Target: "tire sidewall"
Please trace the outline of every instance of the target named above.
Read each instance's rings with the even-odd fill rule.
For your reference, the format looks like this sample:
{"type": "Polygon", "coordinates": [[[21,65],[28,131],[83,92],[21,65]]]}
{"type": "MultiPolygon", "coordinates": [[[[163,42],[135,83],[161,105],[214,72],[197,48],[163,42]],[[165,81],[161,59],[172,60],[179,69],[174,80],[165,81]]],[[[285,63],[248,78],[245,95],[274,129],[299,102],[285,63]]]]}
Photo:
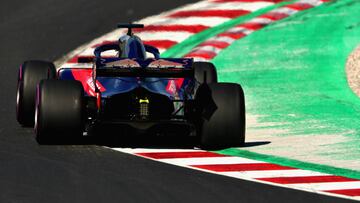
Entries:
{"type": "Polygon", "coordinates": [[[209,118],[202,118],[202,122],[200,136],[200,142],[203,148],[222,148],[240,146],[244,144],[245,140],[245,100],[243,91],[240,85],[232,83],[216,83],[214,84],[209,84],[209,88],[211,92],[212,101],[216,104],[216,109],[209,118]]]}

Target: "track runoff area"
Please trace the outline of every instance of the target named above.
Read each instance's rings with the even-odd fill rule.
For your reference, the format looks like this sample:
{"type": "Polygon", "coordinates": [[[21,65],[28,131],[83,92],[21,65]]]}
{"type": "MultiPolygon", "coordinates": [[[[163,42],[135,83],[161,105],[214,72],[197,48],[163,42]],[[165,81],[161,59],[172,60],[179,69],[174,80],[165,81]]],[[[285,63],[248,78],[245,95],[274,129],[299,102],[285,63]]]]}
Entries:
{"type": "MultiPolygon", "coordinates": [[[[229,46],[234,42],[243,38],[273,23],[287,18],[298,13],[330,2],[330,0],[297,0],[293,1],[271,0],[206,0],[143,19],[137,22],[145,24],[145,29],[134,31],[145,43],[158,47],[163,56],[171,55],[171,48],[181,43],[195,34],[204,33],[212,28],[227,24],[229,28],[208,33],[210,37],[206,40],[198,43],[192,50],[184,50],[183,56],[192,57],[198,61],[208,61],[216,57],[221,51],[229,46]],[[236,24],[236,19],[240,19],[241,23],[236,24]]],[[[194,149],[176,149],[112,148],[110,149],[162,162],[221,175],[284,187],[297,189],[327,195],[351,199],[360,200],[360,180],[327,173],[287,166],[286,164],[275,164],[253,158],[242,157],[241,153],[235,156],[194,149]]],[[[78,57],[91,57],[96,46],[111,41],[116,41],[121,31],[115,30],[78,48],[66,56],[68,60],[60,60],[56,63],[62,67],[91,68],[92,64],[77,63],[78,57]]],[[[116,53],[107,53],[111,55],[116,53]]]]}

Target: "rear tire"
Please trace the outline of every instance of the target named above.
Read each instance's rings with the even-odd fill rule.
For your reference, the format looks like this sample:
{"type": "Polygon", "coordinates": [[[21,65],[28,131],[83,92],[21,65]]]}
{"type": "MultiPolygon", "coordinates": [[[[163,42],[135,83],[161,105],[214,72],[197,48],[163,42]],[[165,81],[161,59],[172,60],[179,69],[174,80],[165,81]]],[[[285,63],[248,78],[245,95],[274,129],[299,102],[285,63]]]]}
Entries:
{"type": "Polygon", "coordinates": [[[39,83],[37,90],[37,94],[35,119],[35,123],[34,127],[36,138],[39,144],[44,144],[49,143],[59,138],[71,138],[73,139],[78,138],[82,135],[83,129],[83,103],[84,93],[82,85],[79,81],[71,80],[44,80],[39,83]]]}
{"type": "Polygon", "coordinates": [[[22,64],[19,70],[18,78],[17,91],[17,95],[16,116],[18,121],[21,125],[28,126],[34,126],[35,104],[36,87],[39,82],[44,79],[54,79],[56,76],[56,70],[54,64],[50,62],[40,61],[27,61],[22,64]]]}
{"type": "Polygon", "coordinates": [[[211,100],[210,104],[215,104],[210,116],[205,119],[204,117],[200,131],[200,143],[203,148],[207,148],[214,149],[232,147],[244,145],[245,139],[245,102],[243,90],[239,84],[229,83],[216,83],[212,84],[209,84],[207,89],[210,90],[211,100]]]}
{"type": "Polygon", "coordinates": [[[212,63],[208,62],[194,62],[193,67],[194,67],[195,75],[195,79],[201,84],[205,82],[205,80],[204,73],[206,76],[206,83],[209,84],[213,83],[217,83],[217,74],[215,66],[212,63]]]}

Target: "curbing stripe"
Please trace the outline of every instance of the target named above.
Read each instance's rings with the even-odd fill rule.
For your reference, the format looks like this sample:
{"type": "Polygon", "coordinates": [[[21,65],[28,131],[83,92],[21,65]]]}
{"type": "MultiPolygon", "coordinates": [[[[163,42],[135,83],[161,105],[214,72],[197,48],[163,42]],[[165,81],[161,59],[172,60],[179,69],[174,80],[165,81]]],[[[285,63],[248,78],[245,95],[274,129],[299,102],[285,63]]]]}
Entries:
{"type": "Polygon", "coordinates": [[[329,190],[325,192],[328,192],[342,195],[353,196],[359,196],[360,198],[360,189],[347,189],[343,190],[329,190]]]}
{"type": "MultiPolygon", "coordinates": [[[[197,49],[201,49],[202,51],[206,51],[218,53],[222,50],[214,46],[208,45],[206,46],[202,46],[197,48],[197,49]]],[[[195,48],[194,51],[196,50],[195,48]]]]}
{"type": "Polygon", "coordinates": [[[256,179],[261,180],[269,182],[284,184],[292,184],[309,183],[313,183],[332,182],[342,182],[359,181],[357,180],[344,177],[331,175],[326,175],[328,176],[313,176],[293,177],[280,177],[262,178],[258,178],[256,179]]]}
{"type": "Polygon", "coordinates": [[[288,15],[289,14],[278,12],[271,12],[264,14],[258,17],[261,18],[266,18],[271,20],[274,21],[280,20],[287,17],[288,15]]]}
{"type": "Polygon", "coordinates": [[[324,176],[329,175],[323,173],[306,170],[296,169],[292,170],[266,170],[252,171],[232,172],[221,172],[222,175],[230,176],[236,178],[248,177],[256,179],[265,178],[285,177],[290,177],[309,176],[324,176]]]}
{"type": "MultiPolygon", "coordinates": [[[[285,5],[279,8],[272,10],[265,14],[235,26],[235,27],[231,28],[224,32],[219,34],[212,39],[208,40],[216,40],[217,37],[226,36],[230,37],[234,39],[239,39],[245,37],[250,34],[254,31],[261,29],[272,23],[290,16],[299,12],[300,11],[306,10],[322,4],[325,0],[300,0],[294,3],[285,5]],[[265,21],[264,18],[270,19],[265,21]]],[[[222,50],[216,50],[216,52],[212,51],[203,50],[203,46],[199,45],[192,50],[187,55],[186,53],[185,57],[194,57],[198,60],[204,61],[208,61],[214,58],[222,50]]]]}
{"type": "Polygon", "coordinates": [[[205,157],[227,157],[227,155],[224,155],[206,151],[196,151],[192,152],[154,152],[140,153],[136,153],[136,155],[156,159],[163,159],[182,158],[186,158],[205,157]]]}
{"type": "Polygon", "coordinates": [[[136,155],[165,163],[176,165],[199,170],[241,179],[264,183],[272,185],[280,186],[302,190],[323,194],[345,198],[356,199],[360,198],[358,194],[360,190],[360,180],[318,172],[308,170],[304,170],[291,167],[268,163],[263,162],[246,158],[229,156],[223,156],[217,157],[216,153],[208,153],[207,151],[190,149],[186,150],[160,149],[136,149],[112,148],[115,150],[136,155]]]}
{"type": "Polygon", "coordinates": [[[138,34],[144,32],[165,32],[163,31],[170,32],[175,32],[173,31],[180,32],[178,31],[182,32],[197,33],[209,28],[208,26],[200,25],[150,25],[148,26],[147,26],[142,29],[134,29],[134,32],[138,34]]]}
{"type": "Polygon", "coordinates": [[[219,172],[236,171],[247,171],[272,170],[276,170],[295,169],[295,168],[268,163],[245,163],[243,164],[227,164],[199,165],[191,165],[191,167],[203,169],[215,172],[219,172]]]}
{"type": "MultiPolygon", "coordinates": [[[[152,153],[169,152],[173,153],[178,152],[182,152],[180,153],[187,152],[197,152],[200,150],[192,149],[162,149],[144,148],[108,148],[114,150],[123,152],[132,154],[143,153],[152,153]]],[[[226,157],[225,155],[224,157],[226,157]]],[[[149,156],[148,158],[150,158],[149,156]]]]}
{"type": "Polygon", "coordinates": [[[155,40],[159,39],[164,40],[172,40],[178,42],[180,42],[184,40],[193,34],[193,33],[186,32],[182,31],[173,31],[175,32],[167,31],[156,32],[154,31],[145,31],[137,33],[137,37],[138,35],[141,39],[148,40],[155,40]]]}
{"type": "Polygon", "coordinates": [[[165,159],[161,159],[162,162],[170,163],[172,164],[184,166],[196,165],[215,164],[226,164],[253,163],[264,163],[264,162],[251,159],[244,158],[240,157],[201,157],[195,158],[191,157],[189,158],[177,158],[165,159]]]}
{"type": "Polygon", "coordinates": [[[168,49],[169,48],[176,44],[178,42],[171,40],[144,40],[143,42],[146,44],[154,46],[158,48],[168,49]]]}
{"type": "Polygon", "coordinates": [[[206,46],[211,46],[216,48],[223,49],[230,45],[231,44],[223,41],[215,40],[211,40],[213,41],[208,41],[200,44],[199,47],[206,46]]]}
{"type": "Polygon", "coordinates": [[[305,10],[311,8],[315,6],[307,3],[294,3],[296,4],[292,4],[285,6],[285,7],[293,9],[299,11],[305,10]]]}
{"type": "Polygon", "coordinates": [[[302,189],[309,189],[317,191],[321,191],[323,192],[336,190],[353,189],[360,189],[360,181],[351,181],[347,182],[337,182],[319,183],[314,183],[296,184],[286,184],[289,186],[302,189]]]}
{"type": "Polygon", "coordinates": [[[195,17],[218,17],[233,18],[248,14],[251,11],[245,10],[192,10],[190,11],[181,11],[170,15],[168,16],[172,18],[195,17]]]}
{"type": "Polygon", "coordinates": [[[185,17],[183,18],[163,18],[156,23],[153,24],[156,25],[180,25],[201,25],[211,27],[215,25],[221,24],[231,19],[232,18],[220,17],[185,17]]]}

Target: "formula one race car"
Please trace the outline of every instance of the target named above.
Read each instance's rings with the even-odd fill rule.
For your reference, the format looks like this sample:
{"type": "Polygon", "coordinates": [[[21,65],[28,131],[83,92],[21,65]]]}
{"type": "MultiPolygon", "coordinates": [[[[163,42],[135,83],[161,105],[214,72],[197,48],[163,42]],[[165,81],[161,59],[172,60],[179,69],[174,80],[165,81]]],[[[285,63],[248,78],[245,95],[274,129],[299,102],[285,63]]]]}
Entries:
{"type": "MultiPolygon", "coordinates": [[[[46,143],[54,138],[74,136],[81,136],[94,133],[102,135],[102,129],[117,126],[115,134],[120,136],[124,133],[121,129],[130,128],[139,133],[154,133],[163,135],[180,132],[186,135],[194,135],[198,137],[202,148],[212,148],[238,146],[244,143],[245,137],[245,107],[243,90],[239,84],[218,82],[216,69],[212,63],[206,62],[194,62],[192,58],[160,58],[158,49],[143,43],[140,38],[133,34],[132,28],[144,28],[142,24],[120,24],[118,28],[128,28],[127,34],[121,37],[118,43],[111,43],[100,45],[94,50],[93,68],[61,68],[57,70],[52,63],[41,61],[25,61],[19,69],[17,96],[17,121],[24,126],[34,126],[37,141],[41,144],[46,143]],[[114,49],[118,55],[111,57],[102,57],[102,53],[114,49]]],[[[82,63],[88,59],[79,57],[77,62],[82,63]]]]}

